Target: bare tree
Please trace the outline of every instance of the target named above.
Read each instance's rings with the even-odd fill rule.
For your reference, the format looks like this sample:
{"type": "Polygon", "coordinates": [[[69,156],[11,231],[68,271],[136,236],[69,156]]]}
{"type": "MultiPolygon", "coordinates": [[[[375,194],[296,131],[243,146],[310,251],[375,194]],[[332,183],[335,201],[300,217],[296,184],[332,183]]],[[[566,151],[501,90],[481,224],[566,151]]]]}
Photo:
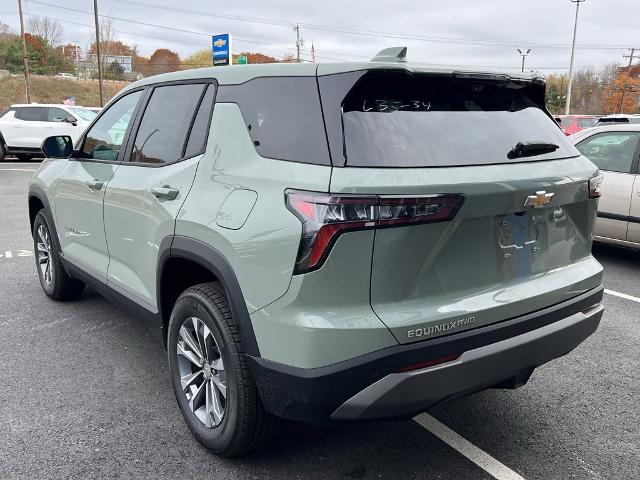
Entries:
{"type": "Polygon", "coordinates": [[[63,28],[60,23],[48,17],[30,16],[27,21],[27,31],[33,35],[41,37],[49,47],[55,47],[61,42],[63,34],[63,28]]]}
{"type": "Polygon", "coordinates": [[[11,33],[9,25],[8,25],[4,23],[0,22],[0,40],[2,40],[4,39],[11,33]]]}

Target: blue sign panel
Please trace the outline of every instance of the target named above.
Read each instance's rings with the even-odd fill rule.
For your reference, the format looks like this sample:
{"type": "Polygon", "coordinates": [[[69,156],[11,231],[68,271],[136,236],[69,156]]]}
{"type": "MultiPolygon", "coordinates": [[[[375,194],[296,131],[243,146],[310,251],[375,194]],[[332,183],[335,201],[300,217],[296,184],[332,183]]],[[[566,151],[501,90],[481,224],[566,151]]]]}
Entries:
{"type": "Polygon", "coordinates": [[[230,34],[220,34],[212,36],[212,52],[213,64],[214,66],[225,65],[231,65],[231,38],[230,34]]]}

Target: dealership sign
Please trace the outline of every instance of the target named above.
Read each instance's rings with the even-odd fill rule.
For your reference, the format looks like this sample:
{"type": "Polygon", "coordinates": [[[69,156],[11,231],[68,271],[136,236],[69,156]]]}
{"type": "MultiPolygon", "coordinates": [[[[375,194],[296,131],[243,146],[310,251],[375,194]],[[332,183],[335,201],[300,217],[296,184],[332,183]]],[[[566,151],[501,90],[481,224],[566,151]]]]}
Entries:
{"type": "Polygon", "coordinates": [[[220,34],[212,36],[212,50],[213,66],[229,65],[232,64],[231,41],[231,34],[220,34]]]}

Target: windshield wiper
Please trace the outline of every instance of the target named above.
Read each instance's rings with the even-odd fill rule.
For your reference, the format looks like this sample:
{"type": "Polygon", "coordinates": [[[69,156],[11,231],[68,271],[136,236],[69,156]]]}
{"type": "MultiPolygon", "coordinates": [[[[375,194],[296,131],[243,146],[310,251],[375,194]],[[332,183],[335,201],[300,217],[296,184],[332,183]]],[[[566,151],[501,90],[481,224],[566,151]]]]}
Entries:
{"type": "Polygon", "coordinates": [[[518,142],[506,156],[510,159],[540,155],[553,152],[560,147],[556,144],[538,141],[528,141],[526,142],[518,142]]]}

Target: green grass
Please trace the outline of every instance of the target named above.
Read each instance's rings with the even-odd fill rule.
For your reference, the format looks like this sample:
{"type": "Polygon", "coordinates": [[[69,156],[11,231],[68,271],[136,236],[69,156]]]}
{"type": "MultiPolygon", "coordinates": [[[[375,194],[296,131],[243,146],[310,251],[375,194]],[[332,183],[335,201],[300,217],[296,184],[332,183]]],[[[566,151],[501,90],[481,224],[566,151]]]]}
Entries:
{"type": "MultiPolygon", "coordinates": [[[[31,92],[31,101],[38,103],[62,103],[66,97],[75,96],[77,105],[88,106],[100,106],[98,81],[62,79],[42,76],[32,76],[30,80],[31,92]]],[[[25,103],[24,86],[24,80],[22,76],[11,76],[0,81],[0,111],[16,103],[25,103]]],[[[104,99],[105,103],[129,83],[106,81],[103,84],[104,99]]]]}

